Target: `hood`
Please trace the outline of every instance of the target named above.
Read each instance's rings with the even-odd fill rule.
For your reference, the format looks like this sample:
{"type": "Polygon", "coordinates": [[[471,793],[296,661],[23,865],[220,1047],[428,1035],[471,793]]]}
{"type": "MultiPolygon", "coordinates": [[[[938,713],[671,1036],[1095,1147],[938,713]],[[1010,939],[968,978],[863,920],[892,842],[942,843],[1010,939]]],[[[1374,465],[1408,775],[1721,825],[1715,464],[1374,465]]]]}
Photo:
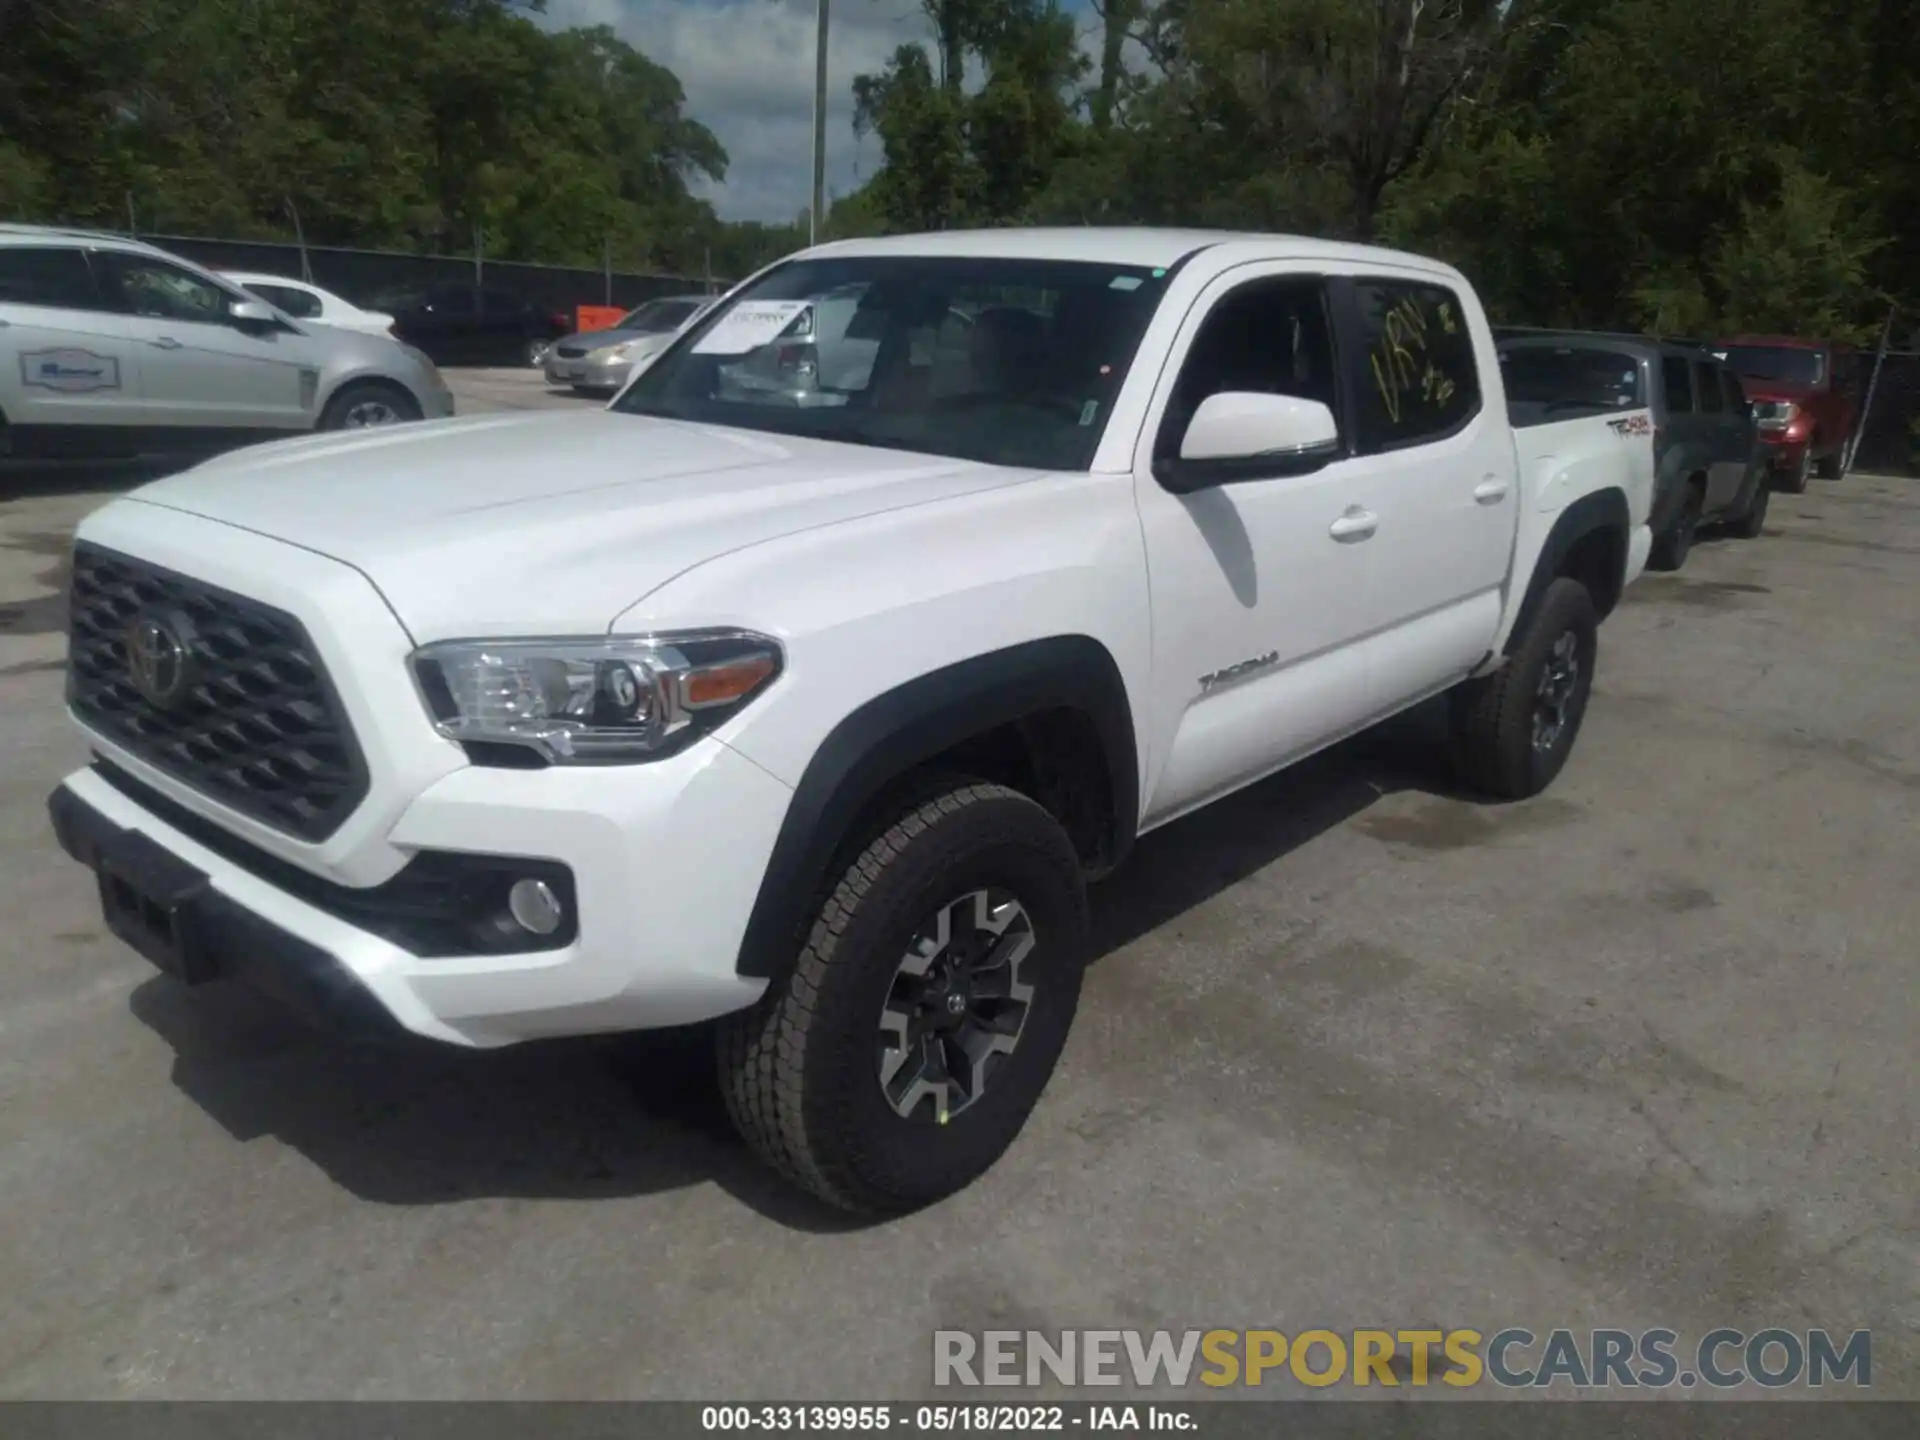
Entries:
{"type": "Polygon", "coordinates": [[[638,342],[655,342],[662,347],[674,338],[677,332],[650,332],[604,329],[587,332],[579,332],[565,337],[556,344],[581,347],[591,350],[619,344],[638,342]]]}
{"type": "MultiPolygon", "coordinates": [[[[241,450],[134,491],[131,497],[278,538],[352,565],[372,580],[418,643],[457,637],[604,633],[618,615],[673,577],[722,554],[799,531],[1020,482],[1029,472],[848,444],[789,438],[599,411],[493,415],[309,437],[241,450]]],[[[733,623],[724,615],[687,623],[733,623]]]]}
{"type": "Polygon", "coordinates": [[[325,347],[332,361],[341,365],[361,366],[391,371],[396,361],[397,339],[384,330],[375,330],[360,324],[338,324],[315,319],[302,319],[297,322],[309,337],[325,347]]]}
{"type": "Polygon", "coordinates": [[[1774,402],[1783,401],[1799,402],[1821,393],[1821,387],[1785,380],[1740,376],[1740,382],[1743,390],[1750,401],[1774,402]]]}

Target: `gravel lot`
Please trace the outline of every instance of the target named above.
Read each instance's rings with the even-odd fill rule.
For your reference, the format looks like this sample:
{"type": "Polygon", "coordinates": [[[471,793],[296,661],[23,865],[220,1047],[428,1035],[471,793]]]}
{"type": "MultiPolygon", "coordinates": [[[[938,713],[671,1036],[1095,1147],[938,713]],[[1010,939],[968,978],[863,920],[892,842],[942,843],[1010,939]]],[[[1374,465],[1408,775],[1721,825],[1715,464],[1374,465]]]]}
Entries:
{"type": "MultiPolygon", "coordinates": [[[[1703,543],[1680,578],[1648,577],[1602,631],[1602,677],[1576,757],[1548,797],[1502,809],[1455,798],[1439,778],[1418,716],[1151,836],[1095,904],[1104,942],[1062,1070],[1017,1149],[965,1197],[890,1226],[850,1229],[767,1180],[729,1135],[697,1044],[670,1035],[488,1054],[335,1050],[242,993],[185,994],[103,933],[90,883],[48,837],[43,796],[83,754],[61,721],[62,557],[73,523],[126,480],[97,475],[14,479],[0,510],[0,1396],[909,1398],[929,1393],[933,1328],[1616,1326],[1873,1329],[1875,1393],[1920,1398],[1920,983],[1920,482],[1858,476],[1776,499],[1765,539],[1703,543]]],[[[515,371],[459,377],[466,409],[576,404],[515,371]]]]}

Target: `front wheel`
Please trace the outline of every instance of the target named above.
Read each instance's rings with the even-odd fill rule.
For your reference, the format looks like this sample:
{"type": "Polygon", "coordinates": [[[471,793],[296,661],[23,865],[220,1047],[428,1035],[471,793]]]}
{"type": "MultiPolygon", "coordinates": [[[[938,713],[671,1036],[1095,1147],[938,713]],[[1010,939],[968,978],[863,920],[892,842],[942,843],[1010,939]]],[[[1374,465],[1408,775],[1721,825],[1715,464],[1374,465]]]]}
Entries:
{"type": "Polygon", "coordinates": [[[420,420],[421,409],[411,396],[396,386],[380,382],[360,382],[346,386],[329,401],[317,428],[324,430],[339,430],[380,427],[420,420]]]}
{"type": "Polygon", "coordinates": [[[1451,694],[1451,717],[1456,764],[1468,784],[1499,799],[1518,800],[1539,794],[1558,776],[1574,746],[1589,698],[1597,656],[1597,615],[1589,592],[1577,581],[1563,577],[1552,580],[1510,651],[1507,664],[1494,674],[1465,682],[1451,694]]]}
{"type": "Polygon", "coordinates": [[[717,1045],[721,1084],[733,1121],[752,1148],[788,1177],[838,1209],[873,1215],[900,1214],[948,1197],[984,1173],[1016,1138],[1053,1072],[1077,1008],[1089,926],[1079,859],[1062,827],[1032,799],[999,785],[957,782],[951,789],[896,812],[868,841],[822,902],[794,967],[751,1009],[722,1022],[717,1045]]]}

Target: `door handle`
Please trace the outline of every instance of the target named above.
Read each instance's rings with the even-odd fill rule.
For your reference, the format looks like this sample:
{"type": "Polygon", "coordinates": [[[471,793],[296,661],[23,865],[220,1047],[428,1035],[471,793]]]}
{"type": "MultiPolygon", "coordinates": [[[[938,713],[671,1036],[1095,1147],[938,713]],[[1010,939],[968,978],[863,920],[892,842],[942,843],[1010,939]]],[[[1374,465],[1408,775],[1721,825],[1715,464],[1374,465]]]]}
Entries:
{"type": "Polygon", "coordinates": [[[1368,539],[1375,533],[1378,523],[1377,515],[1358,506],[1352,506],[1329,526],[1329,534],[1338,541],[1344,542],[1368,539]]]}
{"type": "Polygon", "coordinates": [[[1488,477],[1479,484],[1472,493],[1476,502],[1483,505],[1494,504],[1505,498],[1509,490],[1509,483],[1504,479],[1496,477],[1488,477]]]}
{"type": "Polygon", "coordinates": [[[176,350],[182,348],[182,343],[170,336],[163,336],[149,342],[152,346],[165,350],[176,350]]]}

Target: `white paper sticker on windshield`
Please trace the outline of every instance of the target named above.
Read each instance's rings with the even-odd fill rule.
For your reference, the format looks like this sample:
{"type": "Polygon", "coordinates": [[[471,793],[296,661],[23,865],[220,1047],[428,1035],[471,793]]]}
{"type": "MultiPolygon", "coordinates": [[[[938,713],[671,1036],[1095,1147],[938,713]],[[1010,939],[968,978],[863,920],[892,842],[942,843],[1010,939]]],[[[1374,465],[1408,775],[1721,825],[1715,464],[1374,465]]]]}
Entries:
{"type": "Polygon", "coordinates": [[[737,305],[695,343],[692,353],[707,354],[742,355],[771,342],[810,306],[807,300],[752,302],[737,305]]]}

